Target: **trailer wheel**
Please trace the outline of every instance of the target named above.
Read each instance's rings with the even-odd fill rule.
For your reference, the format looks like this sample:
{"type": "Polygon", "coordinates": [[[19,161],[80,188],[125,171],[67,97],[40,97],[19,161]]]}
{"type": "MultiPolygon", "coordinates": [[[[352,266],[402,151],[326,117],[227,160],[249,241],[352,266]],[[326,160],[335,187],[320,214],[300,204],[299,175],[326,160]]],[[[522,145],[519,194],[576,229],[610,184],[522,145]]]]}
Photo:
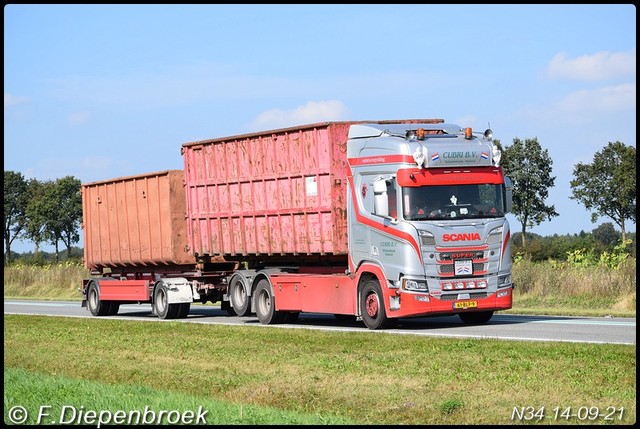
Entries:
{"type": "Polygon", "coordinates": [[[460,318],[465,324],[472,325],[478,325],[486,323],[492,318],[494,311],[483,311],[479,312],[458,313],[460,318]]]}
{"type": "Polygon", "coordinates": [[[168,296],[167,285],[161,281],[157,286],[154,293],[154,300],[153,305],[156,313],[160,319],[174,319],[178,316],[179,308],[180,303],[170,304],[168,302],[168,296]]]}
{"type": "Polygon", "coordinates": [[[235,314],[242,317],[250,315],[251,311],[250,300],[244,284],[240,277],[235,277],[232,281],[229,287],[230,291],[229,296],[235,314]]]}
{"type": "Polygon", "coordinates": [[[93,316],[104,316],[109,315],[111,307],[111,303],[100,300],[99,289],[95,282],[91,282],[88,289],[87,294],[87,306],[93,316]]]}
{"type": "Polygon", "coordinates": [[[275,310],[275,302],[269,282],[265,279],[261,279],[258,283],[255,294],[255,302],[256,314],[259,320],[263,324],[278,324],[283,322],[286,315],[284,312],[275,310]]]}
{"type": "Polygon", "coordinates": [[[386,316],[382,291],[379,282],[376,280],[369,280],[364,286],[361,291],[361,295],[360,304],[363,321],[368,328],[372,330],[387,327],[389,324],[389,320],[386,316]]]}
{"type": "Polygon", "coordinates": [[[188,315],[190,310],[190,303],[181,303],[183,304],[178,304],[178,310],[176,318],[180,319],[185,318],[187,318],[188,315]]]}

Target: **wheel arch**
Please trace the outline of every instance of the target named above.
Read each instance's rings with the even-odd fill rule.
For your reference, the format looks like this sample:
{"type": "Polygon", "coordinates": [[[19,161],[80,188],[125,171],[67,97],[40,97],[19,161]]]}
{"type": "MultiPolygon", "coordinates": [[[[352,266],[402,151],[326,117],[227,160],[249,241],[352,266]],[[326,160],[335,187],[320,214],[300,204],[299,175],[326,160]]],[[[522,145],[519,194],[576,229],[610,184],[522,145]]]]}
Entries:
{"type": "Polygon", "coordinates": [[[270,271],[260,271],[254,274],[256,275],[251,279],[250,288],[247,292],[250,294],[249,298],[250,300],[251,312],[254,313],[256,312],[255,296],[255,292],[258,284],[263,279],[267,281],[272,292],[273,295],[273,286],[272,282],[270,278],[270,271]]]}
{"type": "Polygon", "coordinates": [[[178,277],[174,278],[161,278],[155,281],[151,290],[151,302],[155,302],[156,291],[160,284],[165,284],[167,287],[167,295],[169,304],[190,302],[189,303],[194,302],[194,294],[196,293],[193,288],[191,283],[185,278],[178,277]]]}
{"type": "MultiPolygon", "coordinates": [[[[255,280],[257,274],[255,270],[241,270],[235,272],[230,276],[227,284],[230,285],[236,280],[238,279],[246,286],[246,290],[249,297],[253,296],[257,282],[255,280]]],[[[227,295],[228,297],[229,291],[227,286],[227,295]]]]}
{"type": "MultiPolygon", "coordinates": [[[[252,303],[254,293],[256,288],[257,282],[254,282],[256,275],[256,270],[240,270],[231,275],[227,283],[227,287],[225,297],[231,306],[234,299],[233,294],[235,293],[232,287],[236,282],[240,283],[244,289],[246,294],[246,300],[248,300],[248,313],[255,312],[255,309],[252,303]]],[[[233,310],[237,312],[237,309],[233,310]]]]}
{"type": "Polygon", "coordinates": [[[89,278],[87,279],[83,279],[82,282],[82,287],[81,291],[83,296],[83,300],[86,301],[89,288],[90,287],[92,283],[94,283],[98,284],[98,288],[99,288],[98,279],[94,278],[89,278]]]}
{"type": "Polygon", "coordinates": [[[372,280],[376,280],[378,281],[382,291],[385,310],[389,315],[390,311],[389,298],[390,294],[388,284],[383,268],[377,264],[369,262],[363,262],[358,268],[358,275],[356,292],[357,312],[357,316],[358,318],[362,317],[361,311],[361,293],[363,288],[366,283],[372,280]]]}

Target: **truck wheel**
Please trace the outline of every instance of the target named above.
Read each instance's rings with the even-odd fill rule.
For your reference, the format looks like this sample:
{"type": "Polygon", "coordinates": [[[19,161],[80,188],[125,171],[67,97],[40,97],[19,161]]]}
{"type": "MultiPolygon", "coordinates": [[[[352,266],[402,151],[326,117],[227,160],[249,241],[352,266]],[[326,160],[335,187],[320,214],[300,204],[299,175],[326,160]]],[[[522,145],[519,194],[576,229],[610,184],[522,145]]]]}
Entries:
{"type": "Polygon", "coordinates": [[[262,279],[258,283],[255,294],[255,301],[256,314],[259,320],[263,324],[275,324],[282,323],[285,318],[285,313],[280,311],[275,311],[275,301],[272,293],[270,284],[266,279],[262,279]]]}
{"type": "Polygon", "coordinates": [[[386,327],[389,323],[385,311],[382,291],[379,282],[376,280],[369,280],[364,286],[361,291],[361,295],[360,304],[363,321],[369,329],[373,330],[386,327]]]}
{"type": "Polygon", "coordinates": [[[227,315],[231,316],[235,316],[237,315],[235,311],[231,306],[230,302],[222,300],[220,303],[221,309],[227,313],[227,315]]]}
{"type": "Polygon", "coordinates": [[[88,289],[87,296],[87,306],[93,316],[105,316],[109,314],[111,307],[111,303],[107,302],[101,300],[99,294],[99,288],[95,282],[91,282],[88,289]]]}
{"type": "Polygon", "coordinates": [[[176,318],[180,319],[185,318],[187,318],[188,315],[190,310],[190,303],[181,303],[183,304],[178,304],[178,310],[176,318]]]}
{"type": "Polygon", "coordinates": [[[242,317],[250,315],[251,311],[250,300],[248,295],[244,284],[240,277],[236,277],[231,283],[229,288],[230,290],[229,299],[230,297],[231,304],[235,312],[238,316],[242,317]]]}
{"type": "Polygon", "coordinates": [[[460,313],[458,314],[461,320],[466,324],[473,325],[477,325],[486,323],[492,318],[494,311],[483,311],[481,312],[476,312],[460,313]]]}
{"type": "Polygon", "coordinates": [[[109,308],[108,315],[114,316],[112,315],[117,315],[118,311],[119,311],[120,303],[118,302],[113,301],[108,303],[109,304],[109,308]]]}
{"type": "Polygon", "coordinates": [[[168,304],[168,292],[167,287],[165,283],[161,282],[157,286],[154,293],[154,300],[153,304],[155,311],[157,315],[160,319],[175,319],[178,314],[180,304],[168,304]]]}

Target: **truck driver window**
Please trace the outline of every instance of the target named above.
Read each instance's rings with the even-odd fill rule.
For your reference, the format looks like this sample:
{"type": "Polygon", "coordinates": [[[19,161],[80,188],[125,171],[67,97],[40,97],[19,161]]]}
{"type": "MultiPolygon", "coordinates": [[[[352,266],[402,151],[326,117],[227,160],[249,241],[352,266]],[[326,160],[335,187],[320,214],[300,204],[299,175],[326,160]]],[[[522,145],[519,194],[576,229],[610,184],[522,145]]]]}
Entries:
{"type": "Polygon", "coordinates": [[[456,218],[492,218],[504,216],[501,185],[487,184],[472,184],[468,185],[448,185],[413,187],[403,188],[403,212],[406,220],[442,220],[456,218]]]}

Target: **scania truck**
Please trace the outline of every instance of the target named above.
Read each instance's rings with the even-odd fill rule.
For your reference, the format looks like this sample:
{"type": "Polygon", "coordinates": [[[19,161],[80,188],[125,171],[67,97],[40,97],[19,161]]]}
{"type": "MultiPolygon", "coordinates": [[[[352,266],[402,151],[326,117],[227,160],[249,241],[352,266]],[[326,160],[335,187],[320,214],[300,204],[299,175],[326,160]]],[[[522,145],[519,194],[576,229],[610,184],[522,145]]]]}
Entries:
{"type": "Polygon", "coordinates": [[[94,276],[82,281],[83,304],[96,316],[117,314],[121,303],[150,303],[153,313],[164,319],[188,317],[192,303],[219,302],[228,313],[243,317],[255,314],[262,324],[295,323],[302,312],[333,314],[337,319],[356,319],[372,330],[392,326],[403,318],[438,315],[458,315],[466,324],[488,323],[495,311],[512,308],[510,229],[506,216],[512,205],[511,183],[500,165],[500,152],[489,129],[481,133],[436,119],[408,119],[402,120],[328,122],[185,143],[180,146],[185,168],[82,184],[85,263],[94,276]]]}

